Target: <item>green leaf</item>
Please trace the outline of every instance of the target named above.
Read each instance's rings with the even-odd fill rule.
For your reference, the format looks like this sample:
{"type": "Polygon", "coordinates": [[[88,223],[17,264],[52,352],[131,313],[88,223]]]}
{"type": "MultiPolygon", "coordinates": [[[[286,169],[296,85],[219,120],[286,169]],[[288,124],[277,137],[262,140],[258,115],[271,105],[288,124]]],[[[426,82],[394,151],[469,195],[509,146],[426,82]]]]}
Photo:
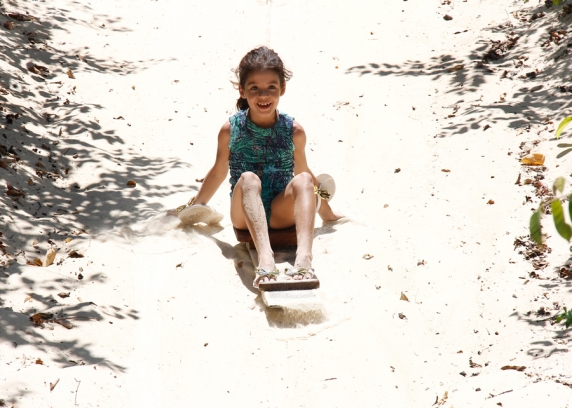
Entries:
{"type": "Polygon", "coordinates": [[[562,314],[557,316],[556,318],[556,322],[558,323],[562,322],[562,320],[566,319],[565,324],[567,329],[571,324],[572,326],[572,311],[567,310],[567,308],[563,306],[563,310],[562,314]]]}
{"type": "Polygon", "coordinates": [[[556,195],[556,191],[558,191],[561,193],[563,192],[565,184],[566,181],[564,177],[559,177],[554,181],[553,188],[553,194],[556,195]]]}
{"type": "Polygon", "coordinates": [[[567,126],[572,122],[572,116],[568,116],[570,117],[565,118],[559,125],[556,131],[555,135],[556,139],[558,139],[565,128],[567,126]]]}
{"type": "Polygon", "coordinates": [[[572,237],[572,227],[566,223],[563,209],[562,204],[560,200],[554,200],[551,204],[552,213],[556,229],[561,236],[569,242],[572,237]]]}
{"type": "Polygon", "coordinates": [[[541,214],[540,209],[533,213],[530,219],[530,235],[533,240],[539,245],[543,244],[541,228],[541,214]]]}
{"type": "Polygon", "coordinates": [[[568,207],[570,219],[572,220],[572,193],[568,198],[568,207]]]}

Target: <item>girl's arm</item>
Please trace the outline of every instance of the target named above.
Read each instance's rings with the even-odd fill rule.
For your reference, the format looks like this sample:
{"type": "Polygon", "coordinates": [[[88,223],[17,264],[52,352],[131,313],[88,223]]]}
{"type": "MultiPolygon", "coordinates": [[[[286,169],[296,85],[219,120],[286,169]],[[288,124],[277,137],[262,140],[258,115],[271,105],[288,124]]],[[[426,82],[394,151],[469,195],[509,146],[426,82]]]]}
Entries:
{"type": "MultiPolygon", "coordinates": [[[[314,185],[317,186],[319,183],[314,175],[308,167],[307,160],[305,155],[306,135],[304,130],[298,122],[294,121],[293,128],[293,140],[295,148],[294,153],[294,174],[296,175],[303,172],[309,173],[312,177],[314,185]]],[[[326,200],[322,200],[320,209],[318,213],[323,221],[334,221],[344,217],[342,215],[334,212],[326,200]]]]}
{"type": "Polygon", "coordinates": [[[207,204],[212,197],[226,178],[229,170],[229,159],[230,153],[229,149],[230,133],[230,122],[226,122],[221,129],[218,136],[218,144],[215,163],[206,175],[197,195],[196,195],[194,204],[207,204]]]}

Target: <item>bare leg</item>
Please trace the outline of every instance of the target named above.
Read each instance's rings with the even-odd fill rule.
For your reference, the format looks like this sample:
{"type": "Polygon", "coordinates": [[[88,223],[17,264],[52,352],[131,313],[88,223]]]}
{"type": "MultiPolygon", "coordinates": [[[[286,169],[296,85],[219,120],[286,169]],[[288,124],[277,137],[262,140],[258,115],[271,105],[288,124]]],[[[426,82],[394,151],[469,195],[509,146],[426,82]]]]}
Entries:
{"type": "MultiPolygon", "coordinates": [[[[274,254],[270,245],[266,216],[261,198],[261,185],[260,180],[257,175],[251,172],[245,172],[241,176],[234,188],[231,206],[231,220],[234,226],[239,229],[248,229],[252,237],[258,253],[259,267],[269,271],[275,270],[274,254]]],[[[259,280],[261,283],[270,280],[266,277],[259,280]]]]}
{"type": "MultiPolygon", "coordinates": [[[[316,208],[316,198],[312,176],[308,173],[304,172],[297,175],[292,179],[283,192],[273,200],[271,209],[272,209],[270,224],[272,228],[285,228],[295,225],[298,245],[296,254],[295,267],[308,268],[312,268],[312,249],[316,208]]],[[[312,277],[311,273],[304,276],[296,276],[292,279],[306,279],[312,277]]]]}

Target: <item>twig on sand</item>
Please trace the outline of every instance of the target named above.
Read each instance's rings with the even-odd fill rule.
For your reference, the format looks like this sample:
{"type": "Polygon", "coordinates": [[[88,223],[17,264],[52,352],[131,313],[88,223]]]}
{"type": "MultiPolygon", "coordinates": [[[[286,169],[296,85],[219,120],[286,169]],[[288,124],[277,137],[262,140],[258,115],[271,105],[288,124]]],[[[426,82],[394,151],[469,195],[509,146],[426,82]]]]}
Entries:
{"type": "Polygon", "coordinates": [[[74,405],[77,406],[77,394],[79,387],[81,383],[81,381],[78,381],[74,376],[74,379],[78,384],[76,388],[74,401],[74,405]]]}

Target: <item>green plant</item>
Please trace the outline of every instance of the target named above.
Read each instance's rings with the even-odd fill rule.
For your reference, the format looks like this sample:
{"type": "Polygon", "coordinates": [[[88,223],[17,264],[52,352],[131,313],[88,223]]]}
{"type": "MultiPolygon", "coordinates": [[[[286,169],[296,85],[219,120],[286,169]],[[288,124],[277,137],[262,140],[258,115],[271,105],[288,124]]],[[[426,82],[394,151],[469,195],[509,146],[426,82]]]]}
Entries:
{"type": "MultiPolygon", "coordinates": [[[[572,226],[566,222],[563,204],[564,201],[568,200],[568,213],[572,221],[572,194],[565,196],[564,191],[566,181],[563,177],[559,177],[554,181],[553,188],[553,193],[555,197],[547,201],[541,201],[537,210],[532,215],[530,219],[529,229],[531,238],[539,245],[543,245],[543,240],[541,220],[543,214],[548,206],[550,206],[554,223],[557,231],[560,235],[569,242],[572,238],[572,226]],[[560,195],[556,196],[558,192],[560,195]]],[[[572,310],[568,310],[564,307],[564,312],[555,319],[559,324],[563,319],[567,329],[572,323],[572,310]]],[[[555,134],[557,140],[563,131],[572,121],[572,116],[568,116],[559,125],[555,134]]]]}
{"type": "Polygon", "coordinates": [[[563,307],[563,313],[560,315],[556,317],[556,322],[559,323],[563,321],[561,320],[565,320],[564,325],[565,323],[566,328],[568,328],[571,324],[572,326],[572,310],[568,311],[566,307],[563,307]]]}

